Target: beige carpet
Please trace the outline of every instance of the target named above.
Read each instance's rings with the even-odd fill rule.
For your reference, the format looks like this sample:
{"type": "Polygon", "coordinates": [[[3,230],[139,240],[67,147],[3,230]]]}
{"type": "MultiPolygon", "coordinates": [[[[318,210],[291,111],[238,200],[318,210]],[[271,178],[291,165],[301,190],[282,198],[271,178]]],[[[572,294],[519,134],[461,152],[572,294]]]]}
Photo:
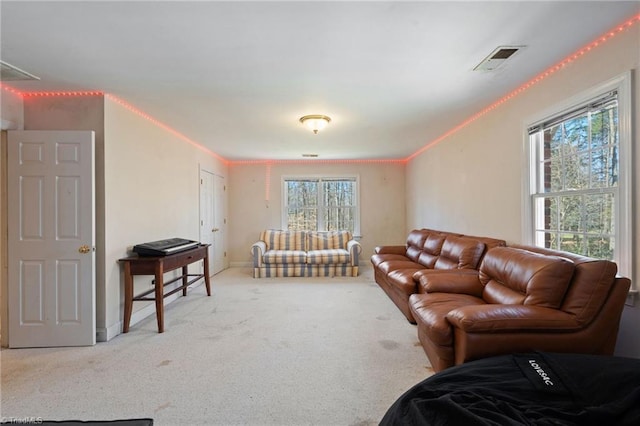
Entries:
{"type": "Polygon", "coordinates": [[[252,279],[247,269],[233,267],[212,278],[213,296],[208,298],[201,285],[168,306],[165,312],[165,332],[158,335],[154,316],[132,326],[130,332],[93,347],[3,350],[1,354],[1,417],[39,417],[50,420],[77,419],[83,420],[151,417],[159,425],[376,425],[388,408],[405,390],[433,373],[417,338],[415,326],[411,325],[375,283],[368,268],[357,278],[252,279]]]}

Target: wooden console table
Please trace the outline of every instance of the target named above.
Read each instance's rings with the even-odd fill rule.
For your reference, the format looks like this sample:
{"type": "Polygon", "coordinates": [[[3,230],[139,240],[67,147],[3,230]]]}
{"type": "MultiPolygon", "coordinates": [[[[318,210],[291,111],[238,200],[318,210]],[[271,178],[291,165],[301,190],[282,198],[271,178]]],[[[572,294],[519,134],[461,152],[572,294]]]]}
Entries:
{"type": "Polygon", "coordinates": [[[133,301],[155,301],[158,330],[159,334],[164,331],[164,308],[163,299],[181,290],[186,297],[188,286],[203,278],[206,286],[207,295],[211,296],[209,271],[208,244],[201,244],[194,248],[166,256],[131,256],[118,260],[124,264],[125,301],[123,333],[128,333],[132,310],[133,301]],[[135,275],[155,275],[154,288],[134,296],[133,291],[133,279],[135,275]],[[188,265],[203,259],[205,271],[201,274],[188,274],[188,265]],[[165,283],[163,279],[164,273],[169,272],[182,267],[182,275],[165,283]],[[182,285],[164,294],[164,287],[182,279],[182,285]],[[145,297],[153,292],[155,297],[145,297]]]}

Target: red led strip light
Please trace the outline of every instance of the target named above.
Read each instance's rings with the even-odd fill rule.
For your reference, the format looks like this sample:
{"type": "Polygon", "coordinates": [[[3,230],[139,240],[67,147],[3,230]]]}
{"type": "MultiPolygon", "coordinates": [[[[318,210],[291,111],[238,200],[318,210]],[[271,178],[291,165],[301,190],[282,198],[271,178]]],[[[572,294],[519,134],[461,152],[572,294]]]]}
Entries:
{"type": "Polygon", "coordinates": [[[23,92],[21,93],[23,97],[58,97],[62,96],[65,97],[88,96],[102,96],[105,94],[100,91],[44,91],[42,92],[23,92]]]}
{"type": "Polygon", "coordinates": [[[351,164],[369,164],[392,163],[398,163],[403,164],[408,161],[405,159],[337,159],[333,160],[331,159],[297,160],[240,160],[230,161],[228,165],[233,166],[252,165],[275,164],[289,165],[298,164],[334,164],[338,163],[351,164]]]}
{"type": "Polygon", "coordinates": [[[149,115],[125,101],[115,96],[108,94],[104,96],[139,116],[149,121],[164,130],[199,149],[216,158],[228,166],[229,161],[206,147],[196,142],[172,128],[149,115]]]}
{"type": "Polygon", "coordinates": [[[604,34],[597,39],[543,72],[500,99],[469,118],[429,143],[405,159],[407,162],[429,149],[491,111],[538,83],[542,80],[556,72],[561,70],[566,66],[578,59],[590,51],[614,37],[640,21],[640,13],[622,24],[604,34]]]}

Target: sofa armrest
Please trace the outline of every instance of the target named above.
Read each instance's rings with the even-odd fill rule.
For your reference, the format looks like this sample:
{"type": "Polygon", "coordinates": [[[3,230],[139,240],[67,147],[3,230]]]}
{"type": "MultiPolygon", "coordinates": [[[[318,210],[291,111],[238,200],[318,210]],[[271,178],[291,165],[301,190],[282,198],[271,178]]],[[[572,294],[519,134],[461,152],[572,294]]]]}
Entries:
{"type": "Polygon", "coordinates": [[[401,246],[397,245],[399,246],[377,246],[374,250],[375,254],[393,254],[406,255],[407,247],[403,245],[401,246]]]}
{"type": "Polygon", "coordinates": [[[484,287],[479,279],[479,275],[477,270],[442,270],[426,269],[417,271],[413,275],[414,280],[419,282],[419,289],[421,293],[431,293],[438,292],[462,294],[470,295],[481,298],[484,287]]]}
{"type": "Polygon", "coordinates": [[[447,314],[446,318],[452,325],[468,333],[525,332],[569,332],[579,330],[581,326],[574,315],[555,309],[531,305],[515,305],[487,304],[466,306],[454,309],[447,314]]]}
{"type": "Polygon", "coordinates": [[[258,241],[252,245],[251,252],[253,256],[253,264],[254,268],[261,267],[262,265],[263,256],[266,251],[266,243],[263,241],[258,241]]]}
{"type": "Polygon", "coordinates": [[[361,244],[358,241],[354,240],[349,240],[347,243],[347,250],[349,251],[351,262],[351,266],[358,266],[359,264],[359,256],[362,250],[361,244]]]}

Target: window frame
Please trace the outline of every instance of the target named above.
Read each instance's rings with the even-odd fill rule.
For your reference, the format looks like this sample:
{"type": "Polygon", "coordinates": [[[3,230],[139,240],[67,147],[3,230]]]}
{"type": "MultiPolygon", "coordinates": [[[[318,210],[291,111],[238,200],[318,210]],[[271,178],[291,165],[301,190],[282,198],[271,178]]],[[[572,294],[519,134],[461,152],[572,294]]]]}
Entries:
{"type": "Polygon", "coordinates": [[[632,107],[631,72],[628,71],[599,85],[592,87],[569,99],[543,111],[527,120],[524,124],[523,150],[524,165],[522,198],[523,210],[522,240],[525,244],[536,245],[535,226],[536,216],[534,198],[537,188],[538,170],[537,143],[532,143],[528,129],[540,125],[545,122],[574,110],[611,91],[617,91],[619,140],[618,145],[619,152],[618,161],[618,185],[616,190],[615,209],[615,236],[613,261],[617,263],[619,274],[632,279],[633,266],[632,262],[634,258],[632,239],[633,234],[632,163],[633,158],[632,143],[632,107]]]}
{"type": "MultiPolygon", "coordinates": [[[[360,178],[358,174],[339,174],[333,175],[317,174],[311,175],[283,175],[281,178],[281,194],[282,204],[281,213],[281,225],[282,229],[288,229],[288,208],[287,185],[287,181],[296,180],[318,180],[320,189],[318,194],[319,198],[318,203],[318,210],[326,206],[321,205],[322,197],[322,187],[321,182],[324,180],[351,180],[355,182],[355,192],[354,196],[355,202],[355,208],[354,229],[352,232],[354,238],[360,237],[360,224],[361,220],[360,213],[360,178]]],[[[318,231],[326,231],[326,229],[318,229],[318,231]]],[[[318,217],[319,219],[323,216],[319,214],[318,217]]],[[[321,223],[319,220],[319,228],[321,223]]]]}

